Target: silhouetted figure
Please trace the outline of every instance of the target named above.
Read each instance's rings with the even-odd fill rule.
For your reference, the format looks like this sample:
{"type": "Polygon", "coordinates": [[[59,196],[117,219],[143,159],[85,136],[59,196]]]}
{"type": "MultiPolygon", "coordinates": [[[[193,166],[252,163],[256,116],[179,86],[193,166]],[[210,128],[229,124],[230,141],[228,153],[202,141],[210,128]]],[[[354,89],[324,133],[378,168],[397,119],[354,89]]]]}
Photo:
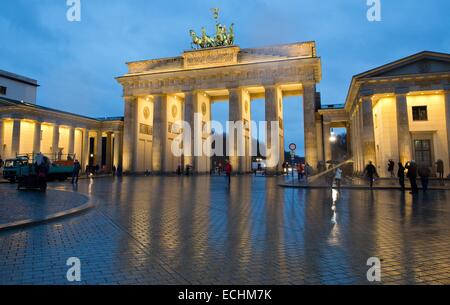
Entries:
{"type": "Polygon", "coordinates": [[[232,166],[230,162],[231,161],[227,161],[224,169],[225,171],[228,182],[228,185],[230,185],[231,181],[232,166]]]}
{"type": "Polygon", "coordinates": [[[72,184],[78,184],[79,175],[81,168],[81,166],[78,160],[75,160],[72,174],[72,184]]]}
{"type": "Polygon", "coordinates": [[[394,169],[395,165],[394,161],[390,159],[388,163],[388,171],[390,174],[391,178],[395,177],[394,173],[394,169]]]}
{"type": "Polygon", "coordinates": [[[398,176],[400,186],[401,186],[402,191],[406,190],[405,189],[405,168],[401,162],[399,162],[398,165],[397,178],[398,176]]]}
{"type": "Polygon", "coordinates": [[[188,163],[186,166],[185,172],[186,170],[186,176],[190,176],[191,172],[190,174],[191,167],[188,163]]]}
{"type": "Polygon", "coordinates": [[[119,166],[117,168],[117,174],[118,176],[122,176],[122,167],[119,163],[119,166]]]}
{"type": "Polygon", "coordinates": [[[438,175],[439,180],[444,178],[444,163],[440,158],[438,161],[437,159],[436,165],[437,169],[436,167],[436,171],[438,175]]]}
{"type": "Polygon", "coordinates": [[[429,178],[431,174],[431,171],[429,167],[423,164],[421,164],[418,170],[418,175],[420,176],[421,180],[422,187],[424,192],[425,192],[428,190],[429,178]]]}
{"type": "Polygon", "coordinates": [[[335,172],[335,177],[334,177],[336,186],[339,190],[341,187],[341,183],[343,172],[341,168],[337,168],[335,172]]]}
{"type": "Polygon", "coordinates": [[[364,172],[366,176],[369,180],[369,183],[371,190],[373,187],[374,178],[377,174],[376,168],[372,163],[372,161],[369,161],[369,163],[365,168],[364,172]]]}
{"type": "Polygon", "coordinates": [[[411,194],[414,194],[418,192],[417,179],[417,166],[414,160],[411,161],[406,163],[405,167],[408,171],[407,176],[410,182],[411,186],[411,194]]]}
{"type": "Polygon", "coordinates": [[[182,172],[182,166],[180,165],[178,165],[177,170],[177,175],[180,176],[181,176],[182,172]]]}
{"type": "Polygon", "coordinates": [[[117,169],[115,165],[113,165],[112,168],[112,175],[115,176],[116,176],[117,172],[117,169]]]}

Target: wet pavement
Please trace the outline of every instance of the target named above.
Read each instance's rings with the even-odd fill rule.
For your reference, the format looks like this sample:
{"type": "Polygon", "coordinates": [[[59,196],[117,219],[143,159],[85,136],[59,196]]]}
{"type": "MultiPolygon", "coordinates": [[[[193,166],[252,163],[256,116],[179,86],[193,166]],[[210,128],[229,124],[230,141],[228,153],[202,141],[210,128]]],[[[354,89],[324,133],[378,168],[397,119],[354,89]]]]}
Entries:
{"type": "MultiPolygon", "coordinates": [[[[106,178],[80,181],[80,185],[74,191],[95,198],[98,204],[95,208],[77,216],[31,227],[0,233],[0,284],[70,284],[66,278],[68,257],[80,257],[82,283],[95,284],[369,284],[365,275],[369,268],[366,263],[371,256],[381,259],[381,284],[450,284],[450,191],[432,191],[414,196],[395,190],[344,190],[333,193],[331,189],[289,189],[278,187],[278,178],[246,177],[233,177],[230,189],[226,185],[224,177],[129,177],[121,179],[106,178]]],[[[55,189],[72,191],[72,186],[58,183],[51,186],[55,189]]]]}
{"type": "Polygon", "coordinates": [[[7,224],[29,219],[41,219],[53,214],[66,211],[75,208],[79,207],[88,202],[89,198],[84,195],[67,191],[53,190],[49,190],[45,193],[34,190],[24,191],[26,190],[17,191],[14,186],[10,185],[9,186],[1,185],[0,188],[0,192],[2,200],[0,202],[0,226],[7,224]]]}

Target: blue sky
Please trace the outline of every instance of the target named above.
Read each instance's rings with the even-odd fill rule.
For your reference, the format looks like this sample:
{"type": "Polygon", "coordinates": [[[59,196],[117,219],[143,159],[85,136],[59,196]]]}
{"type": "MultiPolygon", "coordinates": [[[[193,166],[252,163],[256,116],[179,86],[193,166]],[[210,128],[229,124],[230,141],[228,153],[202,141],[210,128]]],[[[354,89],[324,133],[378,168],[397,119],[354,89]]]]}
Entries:
{"type": "MultiPolygon", "coordinates": [[[[222,21],[228,24],[234,21],[236,32],[236,43],[242,47],[253,47],[274,44],[313,40],[317,41],[318,55],[322,57],[323,79],[317,88],[321,91],[323,103],[340,103],[344,102],[351,76],[366,70],[423,50],[450,52],[450,19],[448,15],[450,4],[449,0],[382,0],[382,22],[370,22],[366,18],[367,9],[366,0],[227,0],[221,1],[193,0],[185,1],[113,0],[82,0],[82,21],[71,23],[66,20],[66,0],[0,0],[0,68],[37,79],[41,85],[38,95],[38,104],[92,116],[114,116],[123,114],[123,103],[121,97],[121,89],[114,78],[125,73],[127,61],[179,55],[190,46],[189,29],[199,30],[205,24],[212,32],[213,22],[209,8],[220,7],[222,21]]],[[[285,112],[286,142],[294,141],[301,144],[302,135],[300,98],[285,100],[290,110],[285,112]]],[[[263,103],[255,102],[254,118],[261,119],[263,103]]],[[[220,108],[225,105],[215,107],[216,119],[222,120],[220,108]]]]}

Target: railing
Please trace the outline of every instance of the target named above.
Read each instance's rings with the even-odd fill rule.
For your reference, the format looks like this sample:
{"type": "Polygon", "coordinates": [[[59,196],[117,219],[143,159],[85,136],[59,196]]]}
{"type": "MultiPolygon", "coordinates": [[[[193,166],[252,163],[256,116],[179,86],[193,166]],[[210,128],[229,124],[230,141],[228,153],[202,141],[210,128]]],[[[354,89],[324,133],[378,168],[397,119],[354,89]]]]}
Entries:
{"type": "MultiPolygon", "coordinates": [[[[50,153],[48,154],[42,154],[45,156],[49,158],[51,162],[64,161],[74,161],[76,158],[76,154],[70,154],[54,153],[50,153]]],[[[20,157],[26,158],[30,161],[28,162],[32,164],[35,159],[36,154],[34,153],[26,153],[22,154],[16,154],[16,158],[22,158],[20,157]]]]}
{"type": "Polygon", "coordinates": [[[315,181],[320,178],[334,171],[338,168],[344,166],[344,165],[354,163],[353,159],[349,159],[347,160],[342,162],[326,170],[315,175],[310,176],[308,179],[308,180],[310,183],[315,181]]]}

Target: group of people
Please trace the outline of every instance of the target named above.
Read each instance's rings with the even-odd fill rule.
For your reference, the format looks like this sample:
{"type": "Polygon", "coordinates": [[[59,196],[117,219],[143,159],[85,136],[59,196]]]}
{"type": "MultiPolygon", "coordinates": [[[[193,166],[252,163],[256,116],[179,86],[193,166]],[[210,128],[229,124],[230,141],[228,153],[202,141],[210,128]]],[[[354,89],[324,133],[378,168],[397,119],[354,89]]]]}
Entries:
{"type": "MultiPolygon", "coordinates": [[[[398,166],[397,175],[394,174],[395,168],[395,163],[392,159],[388,161],[387,168],[391,178],[397,177],[402,190],[405,190],[405,181],[406,177],[409,181],[411,186],[411,193],[414,194],[418,193],[419,189],[417,183],[417,179],[420,178],[422,188],[425,193],[428,189],[429,179],[432,173],[430,167],[424,163],[418,164],[413,160],[408,162],[404,165],[400,162],[398,162],[398,166]]],[[[368,180],[371,188],[373,187],[373,183],[376,177],[378,176],[376,168],[371,161],[365,168],[364,173],[368,180]]],[[[441,159],[436,162],[436,171],[439,179],[443,180],[444,176],[444,163],[441,159]]]]}
{"type": "Polygon", "coordinates": [[[420,177],[422,188],[425,193],[428,190],[429,178],[431,175],[431,170],[427,165],[423,164],[418,165],[414,160],[408,162],[404,165],[399,161],[398,166],[397,176],[402,190],[405,190],[405,176],[409,180],[411,187],[411,193],[414,194],[418,193],[419,191],[417,183],[417,178],[420,177]]]}
{"type": "Polygon", "coordinates": [[[309,176],[313,174],[313,170],[311,166],[307,163],[298,163],[296,167],[298,179],[298,181],[307,181],[309,176]]]}

